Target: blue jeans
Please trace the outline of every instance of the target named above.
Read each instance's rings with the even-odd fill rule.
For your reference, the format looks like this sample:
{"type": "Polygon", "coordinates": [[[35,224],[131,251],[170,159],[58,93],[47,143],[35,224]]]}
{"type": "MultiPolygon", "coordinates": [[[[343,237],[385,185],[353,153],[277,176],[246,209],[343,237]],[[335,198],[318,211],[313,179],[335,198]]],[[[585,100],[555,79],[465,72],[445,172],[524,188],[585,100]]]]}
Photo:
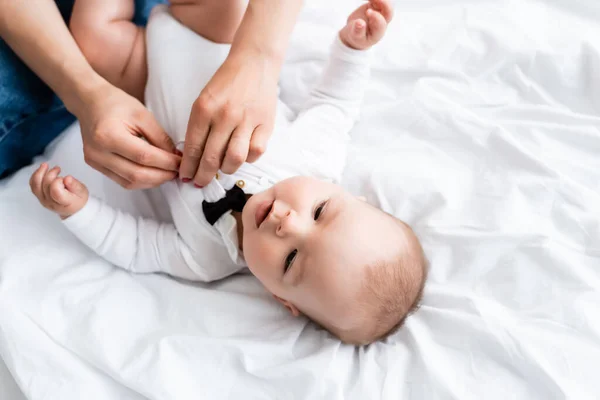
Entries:
{"type": "MultiPolygon", "coordinates": [[[[1,38],[0,40],[0,179],[4,178],[30,163],[34,157],[42,153],[46,146],[66,128],[75,121],[75,117],[67,111],[63,103],[15,54],[1,38]]],[[[145,25],[152,7],[168,0],[135,0],[135,11],[134,22],[139,25],[145,25]]],[[[55,0],[64,20],[68,21],[71,14],[74,0],[55,0]]]]}

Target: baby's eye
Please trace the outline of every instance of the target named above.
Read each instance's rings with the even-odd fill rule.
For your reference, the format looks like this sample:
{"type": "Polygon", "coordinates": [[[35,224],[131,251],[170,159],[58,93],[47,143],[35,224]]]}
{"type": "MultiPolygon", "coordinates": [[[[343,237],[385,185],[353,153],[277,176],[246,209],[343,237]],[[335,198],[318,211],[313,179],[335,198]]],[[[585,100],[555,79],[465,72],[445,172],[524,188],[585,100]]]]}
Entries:
{"type": "Polygon", "coordinates": [[[314,215],[314,219],[315,221],[318,220],[322,213],[326,204],[326,202],[322,202],[316,209],[314,215]]]}
{"type": "Polygon", "coordinates": [[[284,268],[284,273],[286,273],[292,264],[297,254],[297,249],[294,249],[293,251],[289,253],[289,254],[286,258],[284,268]]]}

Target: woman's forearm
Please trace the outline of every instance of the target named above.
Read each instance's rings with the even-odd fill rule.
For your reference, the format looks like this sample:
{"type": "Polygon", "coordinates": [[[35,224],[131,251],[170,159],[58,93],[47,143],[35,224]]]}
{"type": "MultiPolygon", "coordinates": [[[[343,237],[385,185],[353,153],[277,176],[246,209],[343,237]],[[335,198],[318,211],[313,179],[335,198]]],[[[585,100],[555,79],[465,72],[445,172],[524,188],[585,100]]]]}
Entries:
{"type": "Polygon", "coordinates": [[[232,46],[231,52],[234,56],[239,52],[251,51],[272,59],[278,64],[282,63],[286,48],[292,31],[303,2],[302,0],[250,0],[247,9],[241,24],[236,33],[232,46]]]}
{"type": "Polygon", "coordinates": [[[54,1],[50,0],[29,0],[25,1],[5,0],[0,0],[0,35],[23,61],[62,99],[68,110],[77,115],[78,110],[97,89],[107,83],[91,67],[79,49],[62,18],[54,1]]]}

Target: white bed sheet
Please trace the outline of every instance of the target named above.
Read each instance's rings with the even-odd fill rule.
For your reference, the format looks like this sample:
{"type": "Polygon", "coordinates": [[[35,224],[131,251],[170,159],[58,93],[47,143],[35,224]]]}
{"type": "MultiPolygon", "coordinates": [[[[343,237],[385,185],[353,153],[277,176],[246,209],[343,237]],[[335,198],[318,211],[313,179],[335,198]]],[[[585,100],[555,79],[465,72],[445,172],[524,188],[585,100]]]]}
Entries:
{"type": "MultiPolygon", "coordinates": [[[[396,18],[384,42],[374,52],[373,78],[348,159],[344,185],[412,224],[423,242],[432,267],[422,307],[393,338],[364,348],[346,347],[302,319],[290,318],[250,276],[237,276],[213,285],[195,285],[158,276],[133,276],[112,267],[79,244],[30,194],[27,184],[31,166],[0,186],[0,355],[28,399],[330,399],[597,399],[600,393],[600,196],[600,31],[595,22],[600,9],[594,0],[514,1],[416,0],[396,2],[396,18]]],[[[308,2],[294,33],[282,80],[282,95],[291,105],[298,105],[322,64],[334,26],[341,24],[352,4],[342,2],[308,2]]],[[[144,215],[153,215],[152,205],[143,193],[126,193],[83,165],[77,125],[70,128],[41,159],[57,162],[111,202],[144,215]]]]}
{"type": "Polygon", "coordinates": [[[23,394],[20,390],[18,386],[12,377],[12,375],[0,357],[0,399],[7,400],[26,400],[23,394]]]}

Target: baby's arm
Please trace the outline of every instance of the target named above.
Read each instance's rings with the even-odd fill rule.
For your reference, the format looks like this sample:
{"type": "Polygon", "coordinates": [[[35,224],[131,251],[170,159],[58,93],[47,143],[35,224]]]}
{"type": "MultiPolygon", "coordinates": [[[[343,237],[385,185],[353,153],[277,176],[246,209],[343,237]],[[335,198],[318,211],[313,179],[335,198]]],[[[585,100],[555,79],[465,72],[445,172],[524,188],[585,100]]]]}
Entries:
{"type": "Polygon", "coordinates": [[[348,131],[358,116],[362,99],[369,79],[369,63],[367,50],[382,38],[393,15],[393,11],[389,0],[370,0],[358,8],[348,17],[346,26],[340,30],[339,35],[333,46],[328,64],[324,70],[319,82],[313,90],[300,118],[310,116],[316,123],[324,123],[325,127],[339,131],[348,131]]]}
{"type": "Polygon", "coordinates": [[[132,21],[134,13],[134,0],[76,0],[74,6],[69,26],[72,34],[85,57],[94,69],[109,82],[142,101],[147,77],[145,39],[144,28],[136,26],[132,21]]]}
{"type": "Polygon", "coordinates": [[[190,249],[180,236],[173,224],[161,223],[151,220],[132,216],[115,209],[95,198],[89,196],[87,187],[69,175],[64,178],[59,176],[60,168],[56,167],[49,170],[45,162],[33,174],[30,181],[31,189],[43,206],[59,215],[68,229],[72,231],[81,241],[98,254],[115,265],[134,273],[154,273],[161,272],[174,276],[190,280],[210,281],[215,278],[207,275],[196,262],[190,249]]]}
{"type": "Polygon", "coordinates": [[[91,196],[85,206],[77,213],[64,220],[65,226],[86,245],[112,264],[134,273],[156,273],[160,272],[189,280],[198,280],[209,281],[210,277],[204,277],[190,269],[189,262],[194,260],[190,253],[190,249],[180,236],[174,224],[170,223],[160,223],[156,221],[130,215],[114,208],[91,196]]]}
{"type": "Polygon", "coordinates": [[[314,162],[309,163],[314,170],[307,172],[315,176],[331,177],[339,175],[344,162],[346,145],[349,138],[348,134],[359,115],[362,101],[369,78],[369,56],[366,50],[379,41],[383,36],[393,13],[389,0],[372,0],[360,7],[349,16],[347,24],[340,32],[333,45],[329,60],[318,83],[312,91],[306,104],[291,127],[291,133],[295,147],[304,150],[309,150],[314,162]]]}

